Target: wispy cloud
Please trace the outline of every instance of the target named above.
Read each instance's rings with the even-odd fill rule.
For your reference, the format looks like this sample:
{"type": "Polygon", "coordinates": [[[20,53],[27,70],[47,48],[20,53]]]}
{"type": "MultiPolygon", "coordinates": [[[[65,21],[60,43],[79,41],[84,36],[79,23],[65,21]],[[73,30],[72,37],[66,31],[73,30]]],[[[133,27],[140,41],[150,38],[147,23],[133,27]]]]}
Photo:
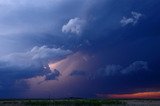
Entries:
{"type": "Polygon", "coordinates": [[[136,61],[134,62],[127,67],[122,70],[121,71],[122,74],[125,74],[139,71],[145,71],[149,70],[148,65],[149,64],[145,61],[136,61]]]}
{"type": "Polygon", "coordinates": [[[146,61],[136,61],[134,62],[128,66],[126,67],[124,67],[120,65],[113,65],[115,64],[111,65],[108,65],[104,68],[97,70],[97,75],[102,76],[108,76],[123,75],[128,74],[140,71],[148,71],[149,70],[148,65],[146,61]]]}
{"type": "Polygon", "coordinates": [[[132,16],[128,18],[125,16],[124,16],[120,22],[122,25],[123,26],[125,26],[129,24],[134,25],[137,23],[142,16],[142,14],[137,12],[131,12],[131,14],[132,16]]]}

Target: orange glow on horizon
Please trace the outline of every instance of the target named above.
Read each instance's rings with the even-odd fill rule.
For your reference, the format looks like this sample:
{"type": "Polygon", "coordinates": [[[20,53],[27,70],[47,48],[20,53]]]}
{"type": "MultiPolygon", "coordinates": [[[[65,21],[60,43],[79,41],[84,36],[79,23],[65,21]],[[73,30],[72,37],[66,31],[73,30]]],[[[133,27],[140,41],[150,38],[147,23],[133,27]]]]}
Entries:
{"type": "Polygon", "coordinates": [[[139,92],[139,93],[125,94],[112,94],[107,96],[110,98],[126,98],[133,99],[131,98],[144,99],[150,99],[148,98],[155,99],[160,99],[160,92],[139,92]]]}

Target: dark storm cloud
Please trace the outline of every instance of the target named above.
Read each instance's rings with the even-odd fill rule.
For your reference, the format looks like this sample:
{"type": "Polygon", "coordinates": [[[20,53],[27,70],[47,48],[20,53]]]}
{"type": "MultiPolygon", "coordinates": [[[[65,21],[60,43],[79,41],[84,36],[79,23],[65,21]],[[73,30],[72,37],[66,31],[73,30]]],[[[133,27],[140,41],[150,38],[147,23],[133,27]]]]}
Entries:
{"type": "Polygon", "coordinates": [[[16,85],[16,81],[20,81],[24,79],[33,78],[39,76],[44,76],[46,81],[49,80],[55,80],[60,76],[60,72],[57,70],[51,71],[48,64],[51,63],[53,63],[59,60],[64,59],[67,55],[71,54],[71,51],[67,50],[63,50],[59,48],[49,48],[45,46],[39,47],[36,46],[31,50],[25,53],[14,53],[0,58],[0,74],[1,72],[0,79],[0,84],[1,88],[0,91],[6,91],[8,90],[4,90],[7,88],[11,90],[13,90],[16,85]],[[11,86],[10,87],[10,88],[7,87],[11,86]]]}
{"type": "Polygon", "coordinates": [[[97,56],[100,61],[93,64],[96,69],[92,69],[88,71],[86,75],[88,82],[85,79],[84,84],[86,87],[86,93],[81,93],[76,94],[87,96],[93,95],[95,93],[121,93],[125,92],[125,93],[138,91],[159,90],[160,86],[158,82],[160,81],[158,75],[160,75],[159,71],[159,65],[158,65],[160,57],[159,56],[160,52],[159,47],[160,49],[160,42],[159,44],[160,37],[159,27],[160,23],[159,19],[160,15],[157,14],[159,10],[159,6],[156,4],[160,4],[159,0],[155,2],[150,0],[146,2],[147,1],[116,1],[112,0],[103,4],[103,5],[94,9],[87,13],[92,16],[92,20],[88,21],[88,27],[84,31],[84,35],[82,35],[83,40],[86,39],[90,42],[90,45],[81,42],[81,46],[79,49],[89,54],[93,54],[97,56]],[[128,24],[123,28],[120,22],[124,16],[134,19],[132,23],[128,24]],[[134,18],[137,16],[133,16],[132,11],[134,11],[139,14],[138,18],[134,18]],[[111,64],[107,68],[106,64],[111,64]],[[137,60],[145,60],[143,61],[135,61],[137,60]],[[137,23],[135,24],[133,28],[133,23],[137,23]],[[111,70],[106,72],[105,70],[111,70]],[[95,75],[94,72],[98,72],[95,75]],[[99,77],[97,76],[99,73],[99,77]],[[100,71],[96,70],[102,70],[100,71]]]}
{"type": "Polygon", "coordinates": [[[47,64],[51,62],[55,62],[62,59],[66,56],[72,53],[70,50],[63,50],[59,48],[49,48],[46,46],[44,46],[40,47],[36,46],[31,49],[31,50],[24,53],[14,53],[1,57],[0,60],[2,63],[6,63],[6,66],[4,65],[1,67],[12,66],[14,66],[22,68],[31,66],[35,64],[35,66],[40,64],[37,63],[46,64],[47,64]],[[16,59],[16,63],[15,61],[16,59]]]}
{"type": "MultiPolygon", "coordinates": [[[[37,76],[44,76],[46,81],[51,80],[56,80],[63,73],[57,70],[51,71],[48,65],[51,62],[56,62],[64,58],[72,52],[63,49],[68,49],[74,52],[81,52],[92,57],[91,60],[83,58],[86,63],[91,63],[88,66],[79,64],[83,69],[89,71],[74,70],[69,76],[87,76],[87,80],[84,81],[81,86],[84,92],[79,92],[79,89],[70,88],[71,92],[75,91],[78,97],[80,95],[91,97],[97,93],[110,93],[133,92],[134,90],[159,89],[159,84],[160,80],[159,78],[160,42],[160,29],[159,31],[160,23],[160,15],[158,14],[160,9],[160,1],[146,0],[137,1],[133,0],[128,1],[124,0],[120,1],[114,0],[69,0],[65,1],[61,0],[35,0],[31,1],[25,0],[15,0],[14,2],[11,0],[0,0],[1,5],[0,9],[1,13],[0,20],[0,37],[1,35],[0,44],[0,54],[2,58],[0,60],[0,69],[2,74],[0,76],[0,88],[2,91],[6,88],[13,87],[16,80],[31,78],[37,76]],[[62,49],[54,49],[59,47],[64,48],[62,49]],[[24,53],[31,48],[33,48],[32,50],[24,53]],[[72,36],[77,34],[82,36],[72,36]],[[41,47],[33,47],[36,45],[41,47]],[[87,66],[87,70],[83,68],[87,66]],[[136,61],[138,60],[145,60],[143,61],[136,61]]],[[[21,88],[22,90],[26,87],[25,83],[23,88],[21,88]]],[[[74,60],[76,64],[79,60],[74,60]]],[[[23,84],[19,82],[19,86],[23,84]]]]}
{"type": "MultiPolygon", "coordinates": [[[[49,63],[53,63],[59,60],[64,59],[67,55],[71,54],[71,51],[67,50],[63,50],[59,48],[49,48],[45,46],[41,46],[43,47],[35,47],[31,50],[25,53],[14,53],[0,58],[0,63],[1,73],[7,73],[10,74],[10,72],[14,72],[13,73],[14,77],[20,78],[19,77],[23,79],[32,77],[43,74],[44,73],[50,72],[50,69],[48,65],[49,63]],[[27,73],[29,74],[26,74],[27,73]]],[[[4,77],[5,74],[3,74],[4,77]]],[[[12,75],[12,73],[11,74],[12,75]]]]}
{"type": "MultiPolygon", "coordinates": [[[[6,47],[0,46],[0,51],[2,51],[0,54],[10,54],[11,52],[15,52],[24,51],[29,49],[36,45],[41,46],[45,45],[50,46],[62,47],[63,46],[68,42],[72,41],[72,39],[69,39],[67,35],[63,37],[62,28],[62,27],[66,22],[75,17],[81,17],[80,14],[86,7],[84,7],[85,3],[89,0],[86,1],[82,0],[69,0],[65,1],[59,0],[46,0],[45,2],[42,0],[35,0],[31,1],[23,0],[14,0],[16,1],[8,0],[6,1],[2,0],[0,3],[1,4],[0,11],[1,12],[0,21],[1,25],[0,26],[0,34],[1,36],[0,45],[4,45],[6,47]]],[[[66,45],[65,47],[71,47],[66,45]]]]}
{"type": "Polygon", "coordinates": [[[85,76],[86,74],[86,72],[81,70],[75,70],[71,72],[70,75],[71,76],[85,76]]]}
{"type": "Polygon", "coordinates": [[[57,80],[58,78],[61,74],[57,69],[54,69],[54,71],[50,73],[49,72],[46,76],[45,74],[45,78],[46,82],[48,80],[57,80]]]}
{"type": "MultiPolygon", "coordinates": [[[[127,66],[117,65],[111,64],[113,65],[108,65],[104,68],[102,68],[98,70],[78,71],[74,71],[71,73],[77,73],[72,75],[75,79],[76,81],[76,76],[78,79],[78,76],[82,76],[83,80],[82,81],[85,86],[85,93],[82,93],[82,92],[79,94],[78,92],[76,93],[75,94],[86,96],[84,97],[96,96],[96,94],[101,94],[128,93],[136,92],[151,91],[157,91],[160,87],[158,83],[160,80],[159,76],[158,78],[159,72],[153,69],[152,68],[150,64],[149,64],[145,61],[136,61],[129,64],[127,66]],[[86,74],[78,74],[82,72],[86,74]]],[[[72,90],[74,91],[76,92],[76,90],[72,90]]]]}

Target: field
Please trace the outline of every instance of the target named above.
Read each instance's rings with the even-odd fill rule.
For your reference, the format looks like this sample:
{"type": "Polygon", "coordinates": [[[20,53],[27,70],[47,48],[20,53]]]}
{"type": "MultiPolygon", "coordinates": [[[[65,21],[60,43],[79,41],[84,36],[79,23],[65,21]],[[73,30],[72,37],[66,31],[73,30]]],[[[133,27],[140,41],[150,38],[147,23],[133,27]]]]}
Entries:
{"type": "Polygon", "coordinates": [[[34,100],[0,100],[0,106],[160,106],[160,100],[116,100],[118,99],[114,100],[110,100],[98,99],[66,99],[60,100],[62,99],[52,100],[36,100],[32,99],[34,100]]]}

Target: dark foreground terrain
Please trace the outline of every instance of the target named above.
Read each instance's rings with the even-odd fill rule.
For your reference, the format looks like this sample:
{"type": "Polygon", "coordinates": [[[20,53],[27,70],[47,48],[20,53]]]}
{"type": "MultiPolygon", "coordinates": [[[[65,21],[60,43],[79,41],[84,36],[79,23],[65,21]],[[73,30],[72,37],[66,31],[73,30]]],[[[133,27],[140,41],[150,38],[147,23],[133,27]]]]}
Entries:
{"type": "Polygon", "coordinates": [[[114,100],[110,100],[98,99],[66,99],[62,100],[58,99],[59,100],[0,100],[0,106],[160,106],[160,100],[116,100],[118,99],[114,100]]]}

